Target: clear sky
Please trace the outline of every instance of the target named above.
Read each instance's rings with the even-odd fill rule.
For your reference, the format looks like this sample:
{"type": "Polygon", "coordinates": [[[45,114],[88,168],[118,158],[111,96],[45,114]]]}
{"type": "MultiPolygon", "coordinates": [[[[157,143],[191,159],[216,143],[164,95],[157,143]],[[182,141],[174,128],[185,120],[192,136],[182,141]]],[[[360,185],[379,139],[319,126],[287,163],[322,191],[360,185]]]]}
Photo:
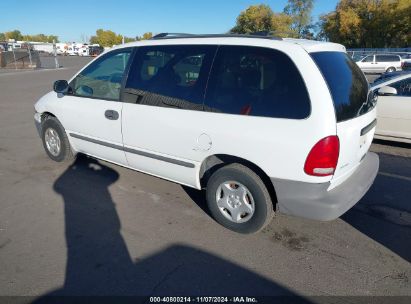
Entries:
{"type": "MultiPolygon", "coordinates": [[[[109,29],[126,36],[131,37],[139,36],[146,32],[158,33],[163,32],[214,33],[224,33],[234,26],[236,18],[240,12],[250,5],[262,3],[268,4],[275,12],[281,12],[286,4],[287,0],[187,0],[96,0],[74,0],[66,1],[52,0],[20,1],[2,1],[1,8],[3,12],[0,17],[0,32],[18,29],[24,34],[36,34],[40,33],[57,35],[61,41],[81,41],[83,36],[92,36],[98,28],[109,29]]],[[[313,14],[315,20],[320,15],[335,9],[337,0],[315,0],[313,14]]]]}

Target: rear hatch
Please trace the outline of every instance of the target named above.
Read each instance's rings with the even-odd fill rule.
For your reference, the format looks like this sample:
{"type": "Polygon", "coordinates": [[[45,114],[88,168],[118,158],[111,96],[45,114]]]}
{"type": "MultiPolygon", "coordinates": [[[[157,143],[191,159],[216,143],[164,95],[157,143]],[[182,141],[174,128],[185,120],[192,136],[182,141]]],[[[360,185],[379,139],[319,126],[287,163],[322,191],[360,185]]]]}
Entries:
{"type": "Polygon", "coordinates": [[[316,52],[310,54],[322,73],[332,95],[337,123],[337,128],[336,133],[339,138],[340,144],[340,152],[337,167],[332,180],[331,188],[335,187],[347,179],[355,170],[365,156],[369,149],[375,132],[376,118],[375,100],[374,95],[369,89],[368,83],[363,73],[359,68],[349,57],[345,52],[316,52]]]}

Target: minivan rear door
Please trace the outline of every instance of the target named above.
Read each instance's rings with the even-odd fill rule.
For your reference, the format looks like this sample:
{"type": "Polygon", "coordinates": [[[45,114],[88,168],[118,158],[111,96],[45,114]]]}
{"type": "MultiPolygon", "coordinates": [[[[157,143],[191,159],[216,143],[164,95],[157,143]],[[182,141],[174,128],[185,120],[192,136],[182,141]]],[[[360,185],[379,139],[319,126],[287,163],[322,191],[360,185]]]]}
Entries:
{"type": "Polygon", "coordinates": [[[123,112],[122,131],[124,148],[129,166],[134,169],[154,175],[167,178],[176,182],[198,188],[198,173],[200,161],[204,159],[207,151],[210,147],[210,140],[204,132],[204,126],[201,122],[203,115],[203,101],[208,78],[217,45],[159,45],[157,46],[145,46],[139,47],[131,66],[123,93],[123,112]]]}
{"type": "Polygon", "coordinates": [[[337,133],[340,143],[340,151],[338,163],[332,182],[333,187],[341,183],[352,174],[365,156],[368,151],[372,141],[375,129],[376,121],[375,99],[373,93],[369,92],[369,85],[364,75],[357,65],[343,52],[315,52],[310,55],[316,63],[328,85],[333,100],[337,124],[337,133]]]}

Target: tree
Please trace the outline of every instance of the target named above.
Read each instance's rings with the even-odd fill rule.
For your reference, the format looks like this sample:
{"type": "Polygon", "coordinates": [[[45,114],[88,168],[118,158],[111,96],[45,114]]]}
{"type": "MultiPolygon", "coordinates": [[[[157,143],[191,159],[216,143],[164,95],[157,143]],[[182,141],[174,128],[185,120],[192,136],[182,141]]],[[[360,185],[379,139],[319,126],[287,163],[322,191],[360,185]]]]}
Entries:
{"type": "Polygon", "coordinates": [[[312,36],[311,32],[312,26],[312,20],[311,15],[313,7],[314,1],[312,0],[288,0],[288,3],[284,9],[284,13],[292,19],[291,28],[292,32],[294,32],[296,37],[301,38],[311,38],[312,36]]]}
{"type": "Polygon", "coordinates": [[[20,31],[18,30],[13,30],[15,31],[6,32],[4,33],[6,40],[13,39],[17,41],[18,40],[22,40],[23,37],[20,31]]]}
{"type": "Polygon", "coordinates": [[[261,4],[248,7],[246,10],[241,12],[236,21],[236,25],[231,29],[230,33],[246,34],[250,34],[260,32],[265,32],[269,34],[281,37],[288,37],[293,36],[291,26],[292,21],[291,17],[283,13],[276,13],[267,5],[261,4]]]}
{"type": "Polygon", "coordinates": [[[358,47],[367,48],[396,47],[408,47],[411,43],[411,0],[341,0],[337,5],[335,11],[320,17],[320,29],[319,38],[326,39],[335,42],[341,43],[349,47],[354,48],[358,47]]]}
{"type": "Polygon", "coordinates": [[[99,44],[100,46],[107,47],[112,47],[113,45],[117,45],[122,43],[122,38],[124,37],[110,30],[107,30],[99,29],[96,31],[96,35],[91,37],[90,39],[90,43],[93,44],[99,44]]]}
{"type": "Polygon", "coordinates": [[[292,19],[291,17],[283,13],[274,13],[274,15],[272,19],[271,30],[271,31],[274,36],[281,37],[294,37],[295,35],[294,31],[291,29],[292,19]]]}
{"type": "Polygon", "coordinates": [[[274,16],[274,12],[272,10],[269,6],[264,4],[256,5],[249,6],[246,10],[241,12],[239,16],[237,17],[236,24],[231,30],[232,33],[249,34],[259,32],[271,32],[272,28],[272,20],[274,16]]]}
{"type": "Polygon", "coordinates": [[[124,36],[124,43],[127,43],[136,41],[136,39],[134,38],[124,36]]]}
{"type": "Polygon", "coordinates": [[[147,40],[152,38],[153,37],[153,33],[151,32],[147,32],[145,33],[141,36],[140,37],[136,37],[137,40],[147,40]]]}
{"type": "Polygon", "coordinates": [[[4,33],[0,33],[0,41],[5,41],[6,39],[6,37],[4,33]]]}
{"type": "Polygon", "coordinates": [[[59,42],[58,37],[58,36],[53,35],[37,34],[35,35],[22,35],[22,39],[20,40],[27,41],[39,42],[52,43],[54,39],[55,42],[59,42]]]}

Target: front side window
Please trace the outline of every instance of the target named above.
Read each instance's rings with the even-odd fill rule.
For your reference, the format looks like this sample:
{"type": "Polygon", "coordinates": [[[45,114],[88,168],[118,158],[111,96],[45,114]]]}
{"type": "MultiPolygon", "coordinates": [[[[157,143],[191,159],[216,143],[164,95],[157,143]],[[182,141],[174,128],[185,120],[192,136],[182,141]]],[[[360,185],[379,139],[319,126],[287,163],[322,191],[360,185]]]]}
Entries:
{"type": "Polygon", "coordinates": [[[211,65],[217,46],[197,45],[167,45],[165,46],[151,46],[139,48],[130,70],[124,92],[124,101],[134,103],[155,106],[167,107],[196,110],[202,110],[205,89],[211,65]]]}
{"type": "Polygon", "coordinates": [[[397,89],[397,95],[399,96],[403,96],[410,97],[411,95],[411,79],[409,78],[404,80],[396,82],[390,85],[388,85],[397,89]]]}
{"type": "Polygon", "coordinates": [[[206,98],[205,109],[209,111],[232,114],[295,119],[303,119],[309,116],[311,108],[308,93],[303,80],[296,66],[288,56],[279,51],[267,48],[240,46],[221,46],[216,57],[210,77],[206,98]]]}
{"type": "Polygon", "coordinates": [[[127,49],[123,50],[110,52],[98,59],[86,68],[79,74],[76,77],[71,84],[71,87],[73,95],[83,97],[97,98],[111,100],[119,100],[122,80],[131,53],[131,49],[127,49]]]}
{"type": "Polygon", "coordinates": [[[364,62],[373,62],[374,61],[374,57],[375,56],[371,55],[366,57],[361,61],[364,62]]]}

